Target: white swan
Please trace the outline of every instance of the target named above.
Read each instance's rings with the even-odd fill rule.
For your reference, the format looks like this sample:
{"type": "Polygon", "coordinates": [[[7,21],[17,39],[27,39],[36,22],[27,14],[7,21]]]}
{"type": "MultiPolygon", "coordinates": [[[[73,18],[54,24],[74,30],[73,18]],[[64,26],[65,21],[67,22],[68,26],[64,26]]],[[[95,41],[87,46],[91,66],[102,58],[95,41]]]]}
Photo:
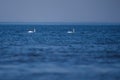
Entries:
{"type": "Polygon", "coordinates": [[[72,31],[67,31],[67,33],[75,33],[75,30],[74,27],[72,31]]]}
{"type": "Polygon", "coordinates": [[[34,30],[29,30],[28,33],[35,33],[36,31],[35,27],[34,30]]]}

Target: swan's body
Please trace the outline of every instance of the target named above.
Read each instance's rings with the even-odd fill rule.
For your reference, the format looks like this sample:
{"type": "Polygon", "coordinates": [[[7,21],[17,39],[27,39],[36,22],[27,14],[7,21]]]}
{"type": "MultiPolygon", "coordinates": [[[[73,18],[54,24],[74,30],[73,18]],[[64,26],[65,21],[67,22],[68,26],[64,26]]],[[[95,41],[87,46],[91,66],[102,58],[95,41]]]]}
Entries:
{"type": "Polygon", "coordinates": [[[75,30],[74,27],[72,31],[68,31],[67,33],[75,33],[75,30]]]}
{"type": "Polygon", "coordinates": [[[29,30],[28,33],[35,33],[36,31],[35,27],[34,30],[29,30]]]}

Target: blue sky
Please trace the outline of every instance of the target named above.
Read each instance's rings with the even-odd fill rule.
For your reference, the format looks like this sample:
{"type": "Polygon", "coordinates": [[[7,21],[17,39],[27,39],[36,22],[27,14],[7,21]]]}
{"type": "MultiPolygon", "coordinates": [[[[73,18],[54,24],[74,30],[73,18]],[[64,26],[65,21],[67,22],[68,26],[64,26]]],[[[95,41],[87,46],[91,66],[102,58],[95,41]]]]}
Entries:
{"type": "Polygon", "coordinates": [[[0,22],[72,22],[89,23],[120,23],[120,0],[0,0],[0,22]]]}

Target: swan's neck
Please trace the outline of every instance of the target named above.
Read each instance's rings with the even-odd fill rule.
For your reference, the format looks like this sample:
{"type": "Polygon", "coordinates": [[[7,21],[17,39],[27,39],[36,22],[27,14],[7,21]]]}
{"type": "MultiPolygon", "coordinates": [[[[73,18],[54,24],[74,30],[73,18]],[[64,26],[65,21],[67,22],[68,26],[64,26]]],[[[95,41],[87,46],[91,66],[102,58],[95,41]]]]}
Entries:
{"type": "Polygon", "coordinates": [[[36,32],[36,29],[34,27],[34,32],[36,32]]]}
{"type": "Polygon", "coordinates": [[[75,30],[73,27],[73,32],[74,34],[75,30]]]}

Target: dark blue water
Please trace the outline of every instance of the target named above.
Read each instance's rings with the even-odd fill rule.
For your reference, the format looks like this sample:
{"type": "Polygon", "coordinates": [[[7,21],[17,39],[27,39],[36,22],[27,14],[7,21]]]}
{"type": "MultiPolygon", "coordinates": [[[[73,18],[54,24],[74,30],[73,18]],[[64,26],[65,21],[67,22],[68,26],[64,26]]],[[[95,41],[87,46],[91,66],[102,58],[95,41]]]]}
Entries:
{"type": "Polygon", "coordinates": [[[0,25],[0,80],[120,80],[120,26],[113,26],[115,25],[108,26],[100,25],[102,26],[88,25],[58,25],[26,25],[0,25]],[[75,33],[71,34],[68,34],[67,31],[72,29],[73,28],[75,29],[75,33]],[[35,27],[37,32],[29,34],[27,31],[29,30],[33,30],[35,27]]]}

